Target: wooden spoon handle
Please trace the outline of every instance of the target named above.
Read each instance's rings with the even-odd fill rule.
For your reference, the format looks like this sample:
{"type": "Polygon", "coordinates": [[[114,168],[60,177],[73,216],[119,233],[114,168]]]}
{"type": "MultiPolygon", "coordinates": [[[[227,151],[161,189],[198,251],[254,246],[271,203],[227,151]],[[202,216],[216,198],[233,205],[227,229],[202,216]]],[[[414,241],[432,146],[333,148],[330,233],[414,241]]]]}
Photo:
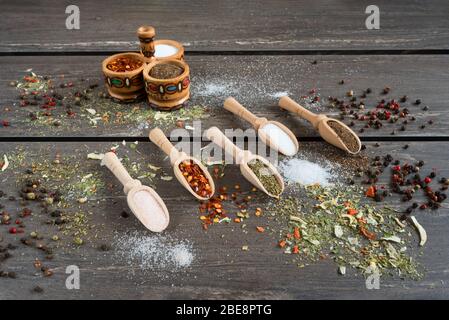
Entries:
{"type": "Polygon", "coordinates": [[[239,160],[237,160],[242,158],[244,154],[243,150],[242,150],[236,146],[233,142],[226,137],[222,131],[221,131],[216,127],[210,127],[206,132],[206,137],[219,146],[234,157],[239,163],[239,160]]]}
{"type": "Polygon", "coordinates": [[[247,121],[257,130],[259,126],[259,118],[253,114],[244,107],[237,101],[232,97],[228,97],[224,102],[224,108],[229,111],[233,113],[247,121]]]}
{"type": "Polygon", "coordinates": [[[311,112],[303,107],[287,96],[283,96],[279,101],[279,106],[282,108],[291,112],[296,113],[301,117],[307,120],[313,124],[316,128],[316,123],[319,116],[311,112]]]}
{"type": "Polygon", "coordinates": [[[168,140],[162,130],[158,128],[155,128],[150,131],[149,135],[149,139],[163,151],[166,155],[170,156],[171,153],[174,148],[173,144],[168,140]]]}
{"type": "Polygon", "coordinates": [[[114,175],[122,184],[124,187],[124,191],[126,195],[133,187],[141,185],[140,181],[132,178],[126,169],[122,164],[114,152],[109,152],[104,155],[102,162],[114,175]]]}

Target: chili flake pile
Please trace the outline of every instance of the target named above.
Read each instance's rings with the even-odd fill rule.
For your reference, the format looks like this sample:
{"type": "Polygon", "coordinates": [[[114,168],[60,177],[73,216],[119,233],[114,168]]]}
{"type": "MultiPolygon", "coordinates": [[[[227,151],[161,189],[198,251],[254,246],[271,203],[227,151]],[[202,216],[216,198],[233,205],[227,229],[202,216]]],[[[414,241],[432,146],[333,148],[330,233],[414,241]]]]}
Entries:
{"type": "MultiPolygon", "coordinates": [[[[230,222],[238,223],[242,223],[242,229],[246,226],[243,222],[250,217],[250,212],[252,212],[250,206],[251,201],[255,199],[254,193],[259,191],[255,188],[250,189],[252,194],[247,192],[243,192],[240,185],[234,185],[232,192],[228,186],[221,186],[218,191],[218,195],[213,197],[207,201],[201,202],[199,207],[200,217],[204,229],[207,230],[210,225],[217,223],[232,223],[230,222]],[[232,215],[228,213],[232,211],[232,215]]],[[[262,214],[262,208],[256,208],[253,214],[259,218],[262,214]]]]}
{"type": "Polygon", "coordinates": [[[313,199],[313,203],[307,203],[302,206],[296,198],[290,197],[284,197],[269,210],[281,215],[288,224],[282,228],[281,237],[278,245],[285,253],[295,255],[300,266],[330,257],[338,264],[340,270],[345,270],[349,266],[360,270],[364,275],[377,270],[381,274],[394,273],[402,277],[407,277],[418,280],[422,275],[419,270],[419,265],[412,257],[407,254],[411,239],[413,224],[403,224],[397,219],[395,211],[387,207],[376,208],[360,203],[364,192],[355,186],[340,188],[315,185],[304,188],[308,199],[313,199]]]}
{"type": "Polygon", "coordinates": [[[202,197],[208,198],[212,196],[212,188],[208,179],[198,164],[195,163],[191,160],[182,161],[179,165],[179,169],[193,191],[198,195],[202,197]]]}
{"type": "Polygon", "coordinates": [[[142,66],[143,62],[140,60],[128,57],[119,57],[107,64],[107,68],[112,71],[117,72],[124,72],[136,70],[142,66]]]}

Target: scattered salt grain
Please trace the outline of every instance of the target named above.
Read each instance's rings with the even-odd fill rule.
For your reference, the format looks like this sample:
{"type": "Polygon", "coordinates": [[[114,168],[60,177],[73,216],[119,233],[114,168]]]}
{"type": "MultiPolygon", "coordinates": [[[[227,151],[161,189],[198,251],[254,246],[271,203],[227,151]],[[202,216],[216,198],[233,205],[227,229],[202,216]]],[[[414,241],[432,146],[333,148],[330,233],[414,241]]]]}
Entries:
{"type": "Polygon", "coordinates": [[[117,258],[133,267],[137,267],[143,271],[152,271],[158,276],[163,276],[165,271],[167,273],[179,272],[190,267],[195,257],[193,247],[189,241],[177,239],[168,235],[156,235],[144,232],[136,232],[129,234],[125,234],[117,235],[114,240],[115,252],[117,258]]]}
{"type": "Polygon", "coordinates": [[[298,183],[304,185],[308,185],[319,184],[322,186],[327,186],[331,184],[332,175],[331,172],[331,168],[327,167],[322,167],[320,164],[296,158],[287,159],[280,163],[279,168],[283,175],[286,180],[290,182],[298,183]]]}

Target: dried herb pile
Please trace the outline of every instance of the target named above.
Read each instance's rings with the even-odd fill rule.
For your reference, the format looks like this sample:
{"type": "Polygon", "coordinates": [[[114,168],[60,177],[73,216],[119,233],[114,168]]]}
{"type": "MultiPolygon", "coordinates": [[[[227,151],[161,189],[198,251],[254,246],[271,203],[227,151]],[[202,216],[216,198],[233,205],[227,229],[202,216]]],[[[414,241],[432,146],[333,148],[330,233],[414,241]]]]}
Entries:
{"type": "Polygon", "coordinates": [[[412,234],[416,234],[411,224],[399,222],[395,211],[387,207],[376,208],[362,203],[363,191],[356,187],[322,187],[316,185],[305,188],[304,193],[311,202],[300,202],[297,197],[284,197],[270,208],[273,213],[281,216],[282,226],[280,233],[279,247],[287,254],[294,255],[298,265],[302,267],[311,263],[328,258],[333,260],[338,266],[341,274],[345,274],[347,267],[355,268],[363,274],[368,274],[376,271],[380,274],[395,274],[405,278],[419,279],[422,275],[419,265],[410,254],[411,248],[414,244],[412,234]]]}
{"type": "Polygon", "coordinates": [[[138,101],[134,103],[124,105],[110,97],[101,82],[83,79],[64,80],[64,78],[53,78],[38,75],[30,71],[29,73],[18,81],[11,81],[10,85],[20,91],[17,100],[12,107],[5,108],[6,115],[11,111],[19,110],[23,117],[13,123],[6,118],[1,120],[0,127],[19,126],[23,124],[49,128],[59,131],[67,127],[73,130],[79,129],[82,124],[86,126],[96,128],[100,126],[104,127],[122,125],[138,126],[135,130],[144,130],[151,126],[166,127],[186,127],[184,122],[206,118],[210,115],[210,109],[204,106],[193,106],[170,112],[157,111],[149,107],[145,101],[138,101]]]}

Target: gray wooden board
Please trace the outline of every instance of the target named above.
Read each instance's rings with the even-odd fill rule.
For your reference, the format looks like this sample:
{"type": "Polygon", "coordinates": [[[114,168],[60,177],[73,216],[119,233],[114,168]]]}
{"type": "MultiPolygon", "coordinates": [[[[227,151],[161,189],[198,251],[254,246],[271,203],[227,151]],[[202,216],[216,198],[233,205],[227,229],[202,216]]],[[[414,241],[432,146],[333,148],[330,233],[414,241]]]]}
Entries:
{"type": "MultiPolygon", "coordinates": [[[[388,276],[381,278],[381,290],[366,290],[363,277],[349,270],[347,276],[338,276],[336,265],[328,259],[299,270],[276,245],[278,237],[268,231],[262,234],[256,232],[255,227],[259,225],[270,227],[265,217],[252,217],[246,221],[248,233],[244,233],[239,224],[215,225],[204,231],[199,220],[198,204],[175,180],[169,181],[154,180],[156,189],[165,200],[171,214],[171,223],[166,233],[176,239],[188,239],[194,247],[195,258],[190,268],[181,272],[143,272],[137,263],[129,263],[116,257],[117,248],[114,244],[109,252],[100,252],[96,247],[103,243],[110,243],[115,236],[122,236],[135,231],[142,231],[142,227],[132,216],[126,219],[120,216],[121,211],[128,208],[120,185],[97,160],[84,160],[89,152],[106,152],[111,146],[120,145],[116,152],[122,157],[127,155],[131,161],[161,166],[164,174],[171,174],[168,162],[160,152],[150,143],[139,143],[136,149],[111,142],[81,143],[77,142],[59,143],[0,143],[1,154],[11,155],[19,149],[26,153],[25,163],[40,162],[44,159],[54,159],[57,153],[62,161],[71,164],[82,163],[76,177],[60,185],[62,191],[66,184],[73,185],[88,173],[97,173],[106,184],[85,204],[70,203],[84,212],[93,212],[90,219],[98,226],[98,236],[77,249],[65,253],[61,250],[56,251],[55,259],[48,264],[56,271],[52,278],[44,278],[33,266],[34,258],[42,258],[42,253],[21,245],[16,251],[12,251],[13,257],[0,265],[0,269],[17,272],[17,279],[0,278],[0,299],[22,298],[111,299],[149,298],[156,299],[179,298],[218,298],[241,299],[255,298],[286,299],[327,298],[350,299],[371,299],[375,298],[392,299],[442,299],[448,297],[448,253],[449,209],[446,202],[438,212],[418,211],[416,216],[428,232],[429,240],[418,259],[428,271],[422,281],[402,280],[388,276]],[[81,290],[66,290],[65,285],[66,275],[64,271],[67,265],[78,265],[81,269],[81,290]],[[46,290],[41,295],[30,291],[37,284],[46,290]],[[249,251],[242,251],[242,245],[249,245],[249,251]]],[[[447,142],[412,142],[407,150],[402,149],[403,143],[381,143],[379,148],[370,143],[366,152],[371,155],[380,155],[388,153],[410,162],[426,160],[426,169],[436,168],[441,176],[449,176],[447,161],[449,148],[447,142]]],[[[21,210],[16,201],[8,201],[6,197],[17,193],[16,181],[23,176],[24,167],[17,167],[13,159],[8,169],[1,173],[2,189],[7,195],[0,200],[12,214],[21,210]]],[[[323,143],[315,142],[305,144],[303,149],[316,158],[334,156],[344,157],[341,153],[323,143]]],[[[250,185],[242,179],[237,167],[229,165],[225,169],[225,174],[218,184],[232,186],[239,183],[242,190],[249,190],[250,185]]],[[[38,206],[29,204],[36,214],[26,221],[26,230],[44,230],[51,235],[52,227],[41,224],[45,218],[39,212],[38,206]]],[[[6,226],[0,226],[0,232],[5,242],[18,242],[18,236],[8,234],[6,226]]],[[[260,194],[255,205],[265,208],[269,200],[260,194]]],[[[395,197],[390,203],[404,206],[395,197]]],[[[412,245],[417,247],[417,234],[412,245]]],[[[49,183],[55,178],[50,176],[49,183]]]]}
{"type": "Polygon", "coordinates": [[[67,30],[65,26],[65,8],[72,2],[51,0],[43,1],[5,1],[1,2],[0,19],[0,52],[40,51],[63,51],[134,50],[137,46],[135,31],[139,25],[150,24],[157,28],[157,38],[178,40],[184,44],[187,50],[233,50],[288,49],[305,50],[324,49],[328,50],[341,49],[448,49],[449,6],[446,0],[435,0],[422,2],[398,1],[376,1],[380,11],[380,30],[368,30],[364,24],[368,14],[364,11],[371,2],[355,0],[340,2],[322,0],[242,1],[235,0],[223,2],[209,1],[151,1],[135,0],[124,3],[120,1],[76,1],[81,13],[80,30],[67,30]]]}
{"type": "MultiPolygon", "coordinates": [[[[397,136],[407,137],[426,136],[448,136],[447,131],[449,95],[447,88],[449,73],[443,66],[448,65],[448,55],[387,55],[377,56],[362,55],[354,56],[188,56],[192,78],[190,106],[203,105],[210,109],[210,117],[202,120],[202,129],[215,125],[221,128],[249,128],[249,125],[221,108],[225,97],[233,96],[258,116],[278,120],[290,127],[298,137],[316,137],[317,133],[303,120],[276,107],[280,95],[287,94],[304,104],[306,100],[300,98],[305,95],[314,96],[308,92],[315,87],[322,101],[309,107],[313,111],[338,116],[337,110],[328,108],[328,95],[343,98],[350,89],[358,98],[366,88],[372,88],[373,92],[365,99],[366,109],[374,108],[379,99],[397,99],[405,95],[410,96],[406,105],[417,120],[409,124],[404,132],[400,132],[401,122],[394,125],[387,123],[381,130],[369,129],[359,136],[390,137],[394,128],[397,136]],[[382,96],[381,92],[386,85],[391,88],[390,94],[382,96]],[[417,99],[422,99],[422,104],[418,106],[412,103],[417,99]],[[429,111],[422,111],[424,105],[429,105],[429,111]],[[427,125],[427,120],[434,120],[434,125],[427,125]],[[421,124],[426,124],[426,129],[420,129],[421,124]],[[338,84],[342,79],[346,81],[344,85],[338,84]]],[[[10,121],[10,127],[0,128],[0,137],[33,136],[43,137],[56,136],[119,136],[147,137],[148,128],[154,127],[159,122],[152,122],[146,126],[144,119],[105,124],[101,120],[95,128],[87,119],[93,117],[86,111],[87,105],[83,102],[80,107],[68,102],[76,113],[75,119],[68,119],[64,107],[55,112],[56,118],[62,121],[62,126],[45,125],[29,120],[28,113],[40,110],[38,106],[19,107],[18,89],[8,85],[13,80],[20,80],[31,67],[36,74],[52,76],[56,83],[74,81],[78,83],[81,78],[89,79],[74,89],[55,89],[62,94],[87,87],[87,84],[100,83],[99,91],[104,90],[100,64],[104,57],[74,56],[55,57],[49,56],[0,57],[0,65],[2,72],[0,83],[0,119],[10,121]]],[[[95,109],[98,117],[108,111],[126,114],[135,106],[141,106],[145,111],[147,102],[120,105],[100,99],[103,107],[93,99],[88,107],[95,109]]],[[[176,120],[164,122],[164,130],[174,129],[176,120]]],[[[365,124],[356,120],[355,131],[365,124]]],[[[186,123],[191,124],[191,119],[186,123]]]]}

